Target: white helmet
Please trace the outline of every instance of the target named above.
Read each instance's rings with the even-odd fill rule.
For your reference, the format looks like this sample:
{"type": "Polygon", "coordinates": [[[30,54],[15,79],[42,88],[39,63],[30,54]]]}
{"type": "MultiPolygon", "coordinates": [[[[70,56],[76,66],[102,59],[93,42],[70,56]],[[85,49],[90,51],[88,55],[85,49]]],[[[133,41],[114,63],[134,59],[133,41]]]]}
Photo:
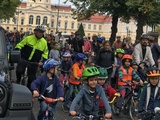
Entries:
{"type": "Polygon", "coordinates": [[[65,52],[63,55],[63,57],[71,57],[71,54],[69,52],[65,52]]]}

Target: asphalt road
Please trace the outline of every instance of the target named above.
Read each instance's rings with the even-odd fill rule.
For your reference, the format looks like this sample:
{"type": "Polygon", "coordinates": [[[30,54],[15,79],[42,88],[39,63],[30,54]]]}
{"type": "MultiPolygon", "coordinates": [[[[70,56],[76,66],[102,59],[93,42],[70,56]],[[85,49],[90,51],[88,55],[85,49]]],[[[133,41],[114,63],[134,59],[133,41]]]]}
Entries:
{"type": "MultiPolygon", "coordinates": [[[[62,107],[61,107],[63,103],[61,102],[60,101],[57,105],[56,112],[56,116],[57,120],[72,120],[72,117],[68,115],[70,114],[68,113],[66,113],[62,111],[62,107]]],[[[36,119],[37,113],[38,115],[39,106],[39,102],[36,100],[35,99],[33,106],[33,112],[36,119]]],[[[130,120],[126,118],[128,118],[128,117],[124,115],[121,115],[117,117],[114,116],[114,120],[130,120]]],[[[15,75],[16,77],[15,72],[13,69],[12,74],[12,80],[15,81],[16,81],[16,78],[15,75]]]]}

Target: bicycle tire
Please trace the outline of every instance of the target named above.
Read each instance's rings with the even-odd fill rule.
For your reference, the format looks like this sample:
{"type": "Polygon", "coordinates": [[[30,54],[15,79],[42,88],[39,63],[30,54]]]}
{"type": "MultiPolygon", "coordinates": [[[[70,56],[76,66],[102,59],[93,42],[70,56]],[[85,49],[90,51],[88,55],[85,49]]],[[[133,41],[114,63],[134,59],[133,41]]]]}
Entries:
{"type": "Polygon", "coordinates": [[[114,102],[110,104],[113,115],[118,116],[120,115],[120,111],[118,114],[116,111],[118,109],[115,104],[117,103],[117,97],[114,102]]]}
{"type": "Polygon", "coordinates": [[[129,106],[129,116],[131,120],[138,120],[137,116],[138,112],[138,105],[137,107],[138,103],[137,105],[133,99],[132,98],[131,103],[129,106]]]}

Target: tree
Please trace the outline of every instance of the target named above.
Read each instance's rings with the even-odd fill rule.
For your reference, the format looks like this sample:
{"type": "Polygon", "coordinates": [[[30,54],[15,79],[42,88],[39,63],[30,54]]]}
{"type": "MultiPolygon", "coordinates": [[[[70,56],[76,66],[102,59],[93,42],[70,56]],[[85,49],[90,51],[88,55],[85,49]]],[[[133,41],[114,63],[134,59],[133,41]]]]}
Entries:
{"type": "Polygon", "coordinates": [[[0,19],[10,19],[8,18],[13,17],[16,10],[20,3],[20,1],[18,0],[1,0],[0,5],[0,19]]]}
{"type": "Polygon", "coordinates": [[[80,35],[82,39],[84,35],[85,36],[84,28],[83,27],[82,23],[81,23],[77,31],[76,32],[80,34],[80,35]]]}
{"type": "Polygon", "coordinates": [[[124,16],[124,15],[127,16],[130,14],[126,12],[127,8],[127,5],[124,3],[128,0],[118,0],[120,1],[114,0],[66,0],[72,2],[73,4],[73,5],[77,8],[73,10],[73,14],[78,16],[77,17],[76,19],[81,20],[90,18],[91,16],[97,13],[99,14],[112,15],[112,20],[111,35],[110,39],[111,45],[114,41],[116,36],[117,30],[118,18],[124,16]]]}
{"type": "Polygon", "coordinates": [[[160,16],[160,7],[156,0],[128,0],[126,3],[128,7],[128,11],[131,15],[137,22],[136,39],[137,40],[139,39],[143,32],[143,26],[145,25],[154,26],[158,24],[160,24],[160,20],[159,22],[160,16]]]}

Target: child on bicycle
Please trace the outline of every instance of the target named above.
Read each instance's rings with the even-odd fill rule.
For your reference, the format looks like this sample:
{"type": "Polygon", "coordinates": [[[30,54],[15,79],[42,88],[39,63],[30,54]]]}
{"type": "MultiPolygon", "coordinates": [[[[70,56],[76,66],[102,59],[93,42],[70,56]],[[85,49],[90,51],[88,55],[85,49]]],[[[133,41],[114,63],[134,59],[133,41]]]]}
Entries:
{"type": "Polygon", "coordinates": [[[116,51],[114,53],[115,57],[114,60],[115,68],[114,66],[113,70],[111,78],[112,76],[112,83],[111,81],[112,85],[111,83],[112,87],[117,88],[118,71],[119,69],[122,65],[122,58],[124,54],[124,50],[120,48],[116,49],[116,51]]]}
{"type": "MultiPolygon", "coordinates": [[[[98,80],[97,81],[99,85],[101,85],[104,91],[107,96],[108,97],[110,97],[107,99],[111,100],[116,96],[114,95],[119,96],[120,96],[120,94],[106,82],[107,76],[108,78],[107,71],[105,68],[98,67],[100,68],[98,68],[99,72],[98,80]]],[[[100,101],[99,108],[102,109],[104,109],[104,105],[101,99],[100,101]]]]}
{"type": "Polygon", "coordinates": [[[125,54],[122,59],[122,65],[119,70],[118,73],[118,87],[120,91],[120,93],[122,96],[123,97],[124,97],[126,92],[127,92],[126,89],[132,90],[131,89],[131,84],[132,80],[135,80],[141,83],[142,84],[143,84],[141,79],[140,78],[135,72],[131,66],[130,68],[130,66],[132,62],[132,56],[128,54],[125,54]]]}
{"type": "Polygon", "coordinates": [[[99,74],[99,72],[97,68],[95,67],[88,67],[83,71],[83,75],[82,77],[84,81],[85,82],[83,87],[73,101],[70,107],[70,113],[73,117],[74,116],[78,113],[75,110],[78,103],[80,102],[80,108],[79,112],[82,116],[86,116],[93,115],[97,120],[98,116],[99,108],[100,99],[102,99],[103,102],[105,107],[106,112],[105,115],[106,118],[110,118],[111,116],[111,109],[109,105],[108,100],[106,97],[105,93],[101,86],[98,84],[97,83],[97,78],[99,74]]]}
{"type": "Polygon", "coordinates": [[[69,72],[71,68],[72,64],[71,55],[69,52],[65,52],[62,56],[63,56],[63,59],[60,66],[60,70],[61,68],[62,70],[59,76],[60,84],[61,82],[62,87],[64,87],[64,82],[68,82],[69,76],[69,72]],[[64,79],[65,74],[67,74],[63,71],[67,71],[65,72],[69,71],[68,72],[66,78],[67,81],[63,81],[64,79]]]}
{"type": "Polygon", "coordinates": [[[79,92],[81,88],[81,81],[82,73],[84,69],[85,68],[84,63],[83,63],[86,58],[86,56],[84,54],[80,53],[78,53],[75,58],[76,61],[72,66],[70,70],[69,84],[69,88],[68,93],[66,96],[64,104],[63,103],[62,108],[64,112],[68,112],[69,108],[68,105],[70,101],[70,99],[72,95],[73,91],[74,93],[74,89],[76,86],[79,92]]]}
{"type": "MultiPolygon", "coordinates": [[[[144,86],[143,91],[141,95],[140,100],[138,106],[138,120],[150,120],[148,119],[144,119],[142,114],[141,113],[145,112],[145,110],[148,115],[147,111],[151,113],[155,113],[154,112],[155,107],[160,107],[160,81],[159,83],[160,75],[160,70],[157,68],[150,68],[149,70],[148,68],[146,75],[148,80],[148,84],[144,86]]],[[[155,114],[156,120],[159,120],[160,116],[160,114],[158,113],[155,114]]]]}
{"type": "MultiPolygon", "coordinates": [[[[44,97],[52,98],[54,99],[59,98],[60,101],[62,101],[64,100],[63,95],[63,89],[61,85],[60,84],[59,80],[56,75],[56,73],[57,67],[59,63],[53,59],[49,59],[44,63],[43,67],[46,72],[46,73],[38,78],[32,82],[31,87],[31,88],[33,92],[33,96],[37,97],[41,95],[46,96],[44,97]]],[[[45,112],[48,106],[46,102],[43,100],[39,100],[40,104],[40,109],[38,115],[38,120],[43,120],[43,118],[45,114],[45,112]]],[[[49,119],[54,120],[55,120],[55,115],[56,103],[54,103],[50,105],[51,109],[51,112],[53,116],[49,116],[49,117],[53,117],[49,119]]]]}

